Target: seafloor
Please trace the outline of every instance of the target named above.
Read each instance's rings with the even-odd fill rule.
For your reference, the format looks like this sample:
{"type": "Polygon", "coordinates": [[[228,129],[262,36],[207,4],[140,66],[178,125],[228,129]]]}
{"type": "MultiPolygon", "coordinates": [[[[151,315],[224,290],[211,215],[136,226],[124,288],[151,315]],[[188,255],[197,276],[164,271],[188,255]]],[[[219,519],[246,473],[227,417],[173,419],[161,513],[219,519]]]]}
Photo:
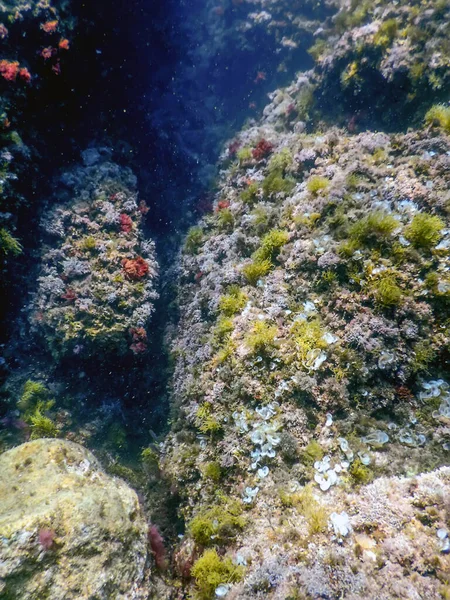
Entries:
{"type": "Polygon", "coordinates": [[[0,4],[0,318],[0,600],[450,600],[450,0],[185,0],[85,3],[81,0],[13,0],[0,4]]]}

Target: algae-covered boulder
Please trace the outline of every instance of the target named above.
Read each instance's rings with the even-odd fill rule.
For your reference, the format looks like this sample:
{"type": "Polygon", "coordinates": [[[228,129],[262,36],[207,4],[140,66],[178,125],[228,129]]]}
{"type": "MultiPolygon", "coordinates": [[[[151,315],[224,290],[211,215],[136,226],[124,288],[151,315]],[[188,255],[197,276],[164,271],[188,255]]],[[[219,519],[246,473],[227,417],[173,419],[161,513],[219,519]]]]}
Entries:
{"type": "Polygon", "coordinates": [[[133,598],[139,597],[137,590],[143,576],[147,552],[147,526],[136,495],[123,481],[106,475],[93,455],[79,444],[61,440],[39,439],[19,446],[0,455],[0,597],[6,599],[35,600],[133,598]]]}

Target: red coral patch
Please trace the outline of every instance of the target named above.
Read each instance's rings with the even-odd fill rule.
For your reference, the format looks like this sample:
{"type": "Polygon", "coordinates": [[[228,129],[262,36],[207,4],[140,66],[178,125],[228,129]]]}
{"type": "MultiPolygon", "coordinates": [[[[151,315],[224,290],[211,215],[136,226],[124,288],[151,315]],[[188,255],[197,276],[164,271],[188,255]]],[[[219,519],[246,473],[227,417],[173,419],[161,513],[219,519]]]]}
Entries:
{"type": "Polygon", "coordinates": [[[269,155],[273,150],[273,144],[272,144],[263,138],[257,143],[256,147],[252,150],[252,154],[253,158],[257,160],[261,160],[269,155]]]}
{"type": "Polygon", "coordinates": [[[126,275],[130,279],[135,280],[139,279],[143,277],[148,273],[149,269],[148,263],[141,257],[139,256],[135,259],[124,259],[122,262],[123,269],[126,275]]]}
{"type": "Polygon", "coordinates": [[[64,38],[65,39],[61,39],[58,45],[59,49],[64,50],[69,50],[70,46],[69,40],[64,38]]]}
{"type": "Polygon", "coordinates": [[[133,222],[129,215],[122,213],[120,216],[120,228],[122,232],[126,232],[127,233],[131,231],[133,226],[133,222]]]}
{"type": "Polygon", "coordinates": [[[2,77],[8,81],[15,81],[19,72],[19,62],[16,61],[12,62],[2,59],[4,60],[0,60],[0,73],[2,77]]]}
{"type": "Polygon", "coordinates": [[[18,75],[19,75],[19,78],[27,83],[29,83],[31,80],[31,75],[27,68],[23,67],[24,68],[20,68],[18,75]]]}
{"type": "Polygon", "coordinates": [[[53,21],[48,21],[45,23],[41,24],[41,29],[46,33],[53,33],[57,30],[58,24],[58,20],[51,20],[53,21]]]}
{"type": "Polygon", "coordinates": [[[220,200],[217,205],[217,212],[219,212],[221,210],[229,208],[230,204],[231,203],[227,200],[220,200]]]}

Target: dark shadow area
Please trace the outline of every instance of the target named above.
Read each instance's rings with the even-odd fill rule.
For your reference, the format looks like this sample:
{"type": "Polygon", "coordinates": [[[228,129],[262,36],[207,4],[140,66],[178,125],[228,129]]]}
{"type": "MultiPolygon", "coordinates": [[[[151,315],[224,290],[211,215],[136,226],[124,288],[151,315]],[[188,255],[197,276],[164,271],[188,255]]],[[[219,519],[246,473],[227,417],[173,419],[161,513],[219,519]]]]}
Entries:
{"type": "MultiPolygon", "coordinates": [[[[167,384],[171,374],[171,359],[163,341],[168,321],[173,321],[175,293],[171,271],[183,232],[210,204],[217,160],[222,146],[250,117],[257,117],[267,101],[267,93],[290,82],[295,71],[310,68],[313,62],[305,50],[312,42],[312,35],[301,48],[281,50],[265,25],[251,31],[242,44],[233,45],[234,25],[245,16],[244,8],[230,1],[224,14],[205,15],[205,1],[169,0],[163,3],[138,0],[107,3],[76,0],[70,6],[77,25],[68,52],[61,56],[60,72],[51,71],[55,65],[35,54],[29,66],[37,78],[18,108],[23,124],[23,141],[31,150],[27,165],[29,175],[18,183],[20,191],[28,201],[19,214],[17,232],[26,252],[13,263],[12,284],[5,289],[5,312],[13,330],[7,368],[17,373],[46,373],[55,383],[57,393],[61,384],[68,389],[68,406],[75,406],[74,419],[82,423],[110,405],[130,444],[138,449],[148,441],[150,429],[161,435],[168,422],[167,384]],[[131,167],[138,177],[140,194],[150,208],[145,226],[147,234],[156,240],[161,272],[161,294],[150,328],[152,343],[148,353],[137,361],[135,357],[107,360],[100,355],[94,364],[71,360],[51,372],[39,341],[27,337],[26,314],[19,315],[36,283],[41,237],[38,224],[43,210],[51,203],[60,201],[57,174],[80,160],[80,152],[90,145],[113,147],[114,161],[131,167]],[[219,32],[225,33],[222,45],[216,44],[219,32]]],[[[12,36],[11,43],[42,47],[47,41],[39,30],[24,42],[12,36]]],[[[10,334],[9,325],[3,329],[4,341],[10,334]]],[[[0,416],[5,415],[11,406],[5,403],[0,416]]]]}

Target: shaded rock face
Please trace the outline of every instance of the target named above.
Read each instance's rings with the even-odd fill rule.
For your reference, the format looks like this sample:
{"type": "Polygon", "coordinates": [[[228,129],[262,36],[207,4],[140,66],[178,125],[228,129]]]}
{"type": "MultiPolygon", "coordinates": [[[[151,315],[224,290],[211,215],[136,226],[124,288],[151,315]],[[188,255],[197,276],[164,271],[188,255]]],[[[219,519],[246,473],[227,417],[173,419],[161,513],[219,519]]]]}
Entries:
{"type": "Polygon", "coordinates": [[[122,480],[109,477],[102,470],[94,456],[80,445],[60,440],[41,439],[21,445],[0,455],[0,534],[2,541],[0,552],[0,597],[19,600],[107,598],[139,598],[138,587],[143,578],[147,552],[147,526],[136,495],[122,480]]]}

